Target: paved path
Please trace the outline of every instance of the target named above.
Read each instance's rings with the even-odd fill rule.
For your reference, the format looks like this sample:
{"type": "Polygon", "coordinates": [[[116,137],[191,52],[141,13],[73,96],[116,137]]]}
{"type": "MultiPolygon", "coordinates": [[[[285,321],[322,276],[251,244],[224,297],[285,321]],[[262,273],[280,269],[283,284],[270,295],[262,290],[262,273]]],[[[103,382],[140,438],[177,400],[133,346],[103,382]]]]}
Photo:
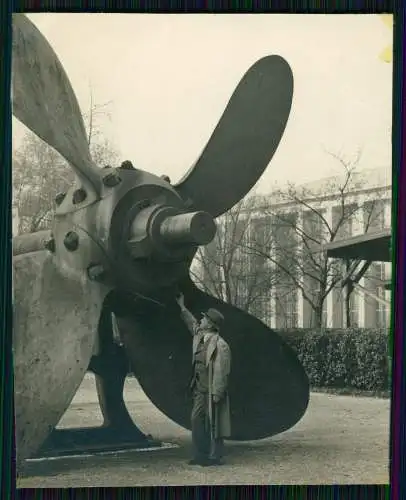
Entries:
{"type": "MultiPolygon", "coordinates": [[[[228,443],[227,465],[216,468],[203,468],[186,465],[190,452],[190,433],[167,418],[151,404],[134,379],[129,379],[126,384],[125,397],[131,414],[144,432],[153,434],[155,438],[178,445],[174,448],[145,452],[133,452],[114,455],[64,459],[29,463],[23,477],[18,480],[17,487],[143,486],[154,485],[246,484],[386,484],[389,480],[388,468],[390,400],[321,394],[313,393],[307,413],[295,427],[284,433],[261,441],[228,443]]],[[[72,427],[98,425],[102,422],[92,377],[88,375],[60,423],[64,427],[72,427]]]]}

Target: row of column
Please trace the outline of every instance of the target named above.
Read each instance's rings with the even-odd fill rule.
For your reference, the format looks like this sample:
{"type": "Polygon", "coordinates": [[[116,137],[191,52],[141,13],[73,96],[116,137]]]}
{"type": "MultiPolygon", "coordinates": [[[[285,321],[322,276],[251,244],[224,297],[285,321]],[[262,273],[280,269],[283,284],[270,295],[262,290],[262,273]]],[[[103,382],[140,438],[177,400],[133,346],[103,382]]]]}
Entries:
{"type": "MultiPolygon", "coordinates": [[[[345,320],[344,316],[345,312],[343,307],[339,304],[337,298],[343,300],[343,294],[339,283],[335,290],[330,292],[327,296],[325,302],[327,328],[340,327],[345,324],[345,320]],[[340,324],[337,324],[337,316],[334,322],[334,314],[342,314],[340,324]]],[[[356,313],[359,328],[373,326],[375,320],[370,318],[366,318],[367,306],[366,300],[371,308],[380,306],[377,301],[375,306],[370,302],[374,300],[366,297],[364,293],[354,290],[351,297],[352,308],[356,313]]],[[[309,308],[303,297],[302,289],[297,288],[297,327],[300,328],[307,326],[308,320],[306,308],[309,308]]],[[[275,313],[276,309],[276,297],[277,289],[270,296],[270,326],[273,328],[281,328],[275,313]]],[[[364,223],[361,217],[355,217],[352,222],[352,236],[364,234],[364,223]]],[[[385,227],[390,227],[391,215],[391,206],[388,199],[384,206],[384,223],[385,227]]],[[[326,204],[324,216],[331,228],[333,220],[333,208],[334,204],[326,204]]],[[[391,263],[385,263],[385,273],[386,277],[390,276],[391,263]]],[[[360,285],[364,287],[368,287],[368,279],[363,277],[360,281],[360,285]]],[[[303,215],[299,214],[299,224],[303,224],[303,215]]],[[[390,292],[386,292],[386,299],[389,300],[390,292]]],[[[390,311],[387,311],[387,315],[389,319],[390,311]]]]}

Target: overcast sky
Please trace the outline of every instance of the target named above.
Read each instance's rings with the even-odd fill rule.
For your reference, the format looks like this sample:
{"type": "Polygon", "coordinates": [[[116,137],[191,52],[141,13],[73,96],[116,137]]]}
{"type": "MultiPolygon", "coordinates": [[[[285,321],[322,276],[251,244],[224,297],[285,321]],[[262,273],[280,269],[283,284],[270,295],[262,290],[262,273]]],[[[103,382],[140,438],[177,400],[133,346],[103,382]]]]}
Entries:
{"type": "MultiPolygon", "coordinates": [[[[159,174],[166,173],[176,182],[195,160],[210,136],[240,78],[255,61],[269,54],[280,54],[290,63],[295,83],[292,110],[284,136],[274,157],[258,185],[259,191],[266,191],[272,183],[289,181],[306,182],[340,171],[336,161],[325,153],[324,148],[351,157],[361,148],[363,152],[360,162],[360,168],[391,167],[392,65],[383,62],[378,56],[392,41],[392,30],[376,15],[205,15],[101,14],[28,14],[30,18],[49,40],[68,74],[82,110],[86,112],[89,106],[89,85],[93,88],[94,100],[99,103],[110,101],[111,120],[102,122],[103,131],[118,149],[122,160],[130,159],[140,168],[159,174]]],[[[13,119],[15,138],[21,137],[23,126],[13,119]]]]}

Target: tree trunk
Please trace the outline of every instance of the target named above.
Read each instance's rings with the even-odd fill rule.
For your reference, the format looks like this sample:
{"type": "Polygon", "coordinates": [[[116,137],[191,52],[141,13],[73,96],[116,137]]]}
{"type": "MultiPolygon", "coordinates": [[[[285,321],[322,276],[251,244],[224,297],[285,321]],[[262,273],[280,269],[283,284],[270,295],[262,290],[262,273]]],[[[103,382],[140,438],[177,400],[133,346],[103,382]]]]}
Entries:
{"type": "MultiPolygon", "coordinates": [[[[352,282],[350,280],[345,286],[343,290],[344,296],[344,328],[350,328],[352,323],[351,318],[351,305],[350,301],[351,297],[351,294],[353,290],[352,282]]],[[[350,263],[349,261],[346,261],[345,266],[345,275],[347,276],[349,271],[350,263]]]]}
{"type": "Polygon", "coordinates": [[[346,285],[345,290],[345,328],[349,328],[352,326],[351,315],[351,305],[350,301],[351,297],[351,294],[353,290],[352,284],[351,282],[346,285]]]}
{"type": "Polygon", "coordinates": [[[323,281],[321,284],[320,289],[317,294],[317,304],[315,312],[316,314],[316,320],[317,326],[318,328],[322,328],[326,325],[323,324],[323,309],[327,294],[326,293],[326,278],[324,277],[323,281]]]}
{"type": "Polygon", "coordinates": [[[323,328],[322,327],[322,319],[323,309],[322,304],[317,304],[313,309],[313,321],[312,321],[314,328],[319,329],[323,328]]]}

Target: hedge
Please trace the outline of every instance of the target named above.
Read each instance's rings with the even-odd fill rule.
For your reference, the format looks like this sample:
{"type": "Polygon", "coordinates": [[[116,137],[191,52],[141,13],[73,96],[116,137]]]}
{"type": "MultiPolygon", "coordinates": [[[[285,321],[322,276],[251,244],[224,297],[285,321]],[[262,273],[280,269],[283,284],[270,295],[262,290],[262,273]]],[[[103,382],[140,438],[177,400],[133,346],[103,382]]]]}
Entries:
{"type": "Polygon", "coordinates": [[[390,389],[389,346],[389,332],[385,329],[354,329],[332,329],[320,331],[306,330],[307,329],[278,331],[285,342],[295,350],[309,378],[311,388],[354,389],[364,391],[386,391],[390,389]]]}

